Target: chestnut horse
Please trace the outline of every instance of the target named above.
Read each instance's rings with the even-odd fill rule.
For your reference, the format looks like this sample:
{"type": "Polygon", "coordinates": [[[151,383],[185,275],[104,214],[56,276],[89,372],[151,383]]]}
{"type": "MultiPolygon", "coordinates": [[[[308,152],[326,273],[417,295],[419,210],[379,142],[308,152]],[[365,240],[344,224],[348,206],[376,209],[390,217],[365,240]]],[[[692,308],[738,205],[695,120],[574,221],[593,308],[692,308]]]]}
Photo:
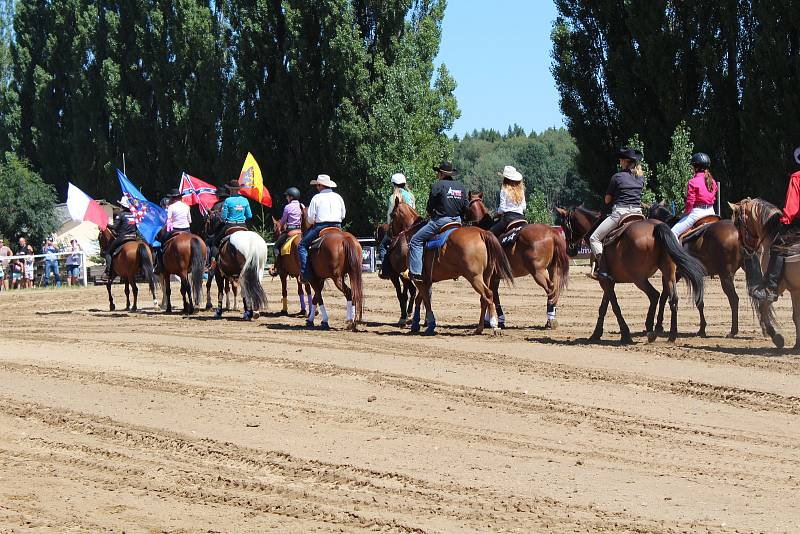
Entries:
{"type": "MultiPolygon", "coordinates": [[[[397,326],[404,326],[408,321],[408,317],[412,312],[413,307],[417,292],[416,287],[411,281],[399,276],[407,268],[408,262],[408,244],[406,240],[400,239],[393,241],[386,252],[387,256],[383,266],[388,270],[387,274],[396,291],[396,295],[400,305],[401,316],[397,326]]],[[[389,225],[385,223],[377,226],[376,231],[376,242],[380,243],[389,230],[389,225]]]]}
{"type": "MultiPolygon", "coordinates": [[[[414,282],[418,291],[411,328],[412,334],[420,331],[420,305],[424,302],[426,309],[426,317],[427,327],[423,335],[434,335],[436,323],[431,304],[431,292],[432,284],[439,281],[464,277],[480,297],[480,316],[475,335],[482,334],[484,327],[484,320],[488,313],[490,325],[495,335],[500,333],[491,282],[494,276],[513,284],[513,273],[508,260],[498,240],[492,233],[476,227],[459,227],[450,234],[444,246],[435,251],[428,250],[424,252],[423,270],[424,280],[414,282]]],[[[425,222],[413,208],[397,199],[391,213],[391,233],[407,242],[425,222]]]]}
{"type": "MultiPolygon", "coordinates": [[[[569,260],[566,243],[562,233],[548,225],[540,224],[526,224],[519,233],[515,242],[503,248],[510,263],[514,278],[529,275],[545,290],[547,298],[547,317],[545,329],[557,328],[556,311],[558,301],[567,284],[569,272],[569,260]]],[[[469,205],[465,214],[465,222],[472,223],[485,230],[489,229],[493,221],[483,201],[483,193],[470,192],[469,205]]],[[[492,290],[501,328],[505,319],[499,296],[499,280],[496,276],[492,281],[492,290]]]]}
{"type": "Polygon", "coordinates": [[[222,302],[223,282],[227,280],[238,281],[242,294],[242,300],[244,311],[243,318],[248,321],[254,317],[254,313],[267,305],[267,298],[261,282],[268,253],[268,248],[263,238],[256,232],[243,230],[231,233],[227,239],[223,241],[219,251],[219,258],[216,264],[216,277],[218,288],[218,297],[219,305],[215,314],[218,319],[222,316],[222,302]]]}
{"type": "MultiPolygon", "coordinates": [[[[274,266],[281,280],[282,298],[282,306],[281,315],[288,315],[288,277],[296,278],[297,286],[297,292],[299,296],[301,309],[298,315],[303,316],[307,316],[306,302],[311,303],[312,298],[311,285],[302,283],[300,277],[300,262],[298,248],[300,237],[297,237],[291,244],[289,255],[282,255],[280,250],[274,249],[274,266]]],[[[273,217],[274,236],[279,236],[285,231],[281,224],[280,220],[273,217]]],[[[303,214],[307,208],[303,206],[303,214]]]]}
{"type": "Polygon", "coordinates": [[[162,284],[167,313],[172,313],[171,298],[170,275],[175,274],[181,279],[181,294],[183,298],[183,313],[190,314],[195,313],[195,303],[199,304],[206,261],[206,246],[203,240],[197,235],[187,232],[183,232],[175,235],[162,245],[162,269],[161,274],[162,284]]]}
{"type": "MultiPolygon", "coordinates": [[[[111,285],[115,276],[119,276],[125,284],[126,310],[136,311],[138,307],[138,288],[136,284],[136,277],[141,273],[149,286],[153,300],[154,307],[158,307],[158,302],[155,293],[155,278],[153,272],[153,261],[149,246],[140,240],[123,243],[119,248],[119,252],[112,258],[112,273],[106,284],[108,293],[110,311],[115,311],[115,306],[111,291],[111,285]],[[132,308],[130,301],[130,286],[132,286],[134,299],[132,308]]],[[[98,238],[101,252],[105,253],[109,244],[116,238],[110,228],[106,228],[100,231],[98,238]]]]}
{"type": "MultiPolygon", "coordinates": [[[[655,314],[660,295],[648,280],[657,270],[662,273],[663,292],[668,295],[671,312],[671,325],[668,340],[673,343],[677,336],[677,314],[678,308],[677,275],[686,280],[696,305],[703,301],[704,275],[702,264],[682,249],[669,226],[659,221],[641,220],[630,224],[618,240],[604,248],[604,256],[610,277],[599,280],[604,294],[598,312],[597,324],[590,340],[599,341],[602,336],[604,320],[609,302],[619,322],[621,342],[625,344],[632,343],[629,327],[624,320],[615,292],[615,283],[633,283],[648,296],[650,303],[645,324],[648,342],[654,342],[657,336],[654,326],[655,314]]],[[[562,227],[571,250],[576,251],[578,246],[593,230],[601,219],[600,213],[579,207],[567,210],[558,207],[556,211],[563,217],[562,227]]]]}
{"type": "MultiPolygon", "coordinates": [[[[734,280],[735,273],[742,266],[742,257],[738,231],[731,220],[721,220],[706,225],[699,236],[693,239],[684,247],[690,254],[701,262],[704,268],[706,276],[719,276],[721,287],[728,300],[731,311],[731,328],[727,338],[734,338],[738,333],[738,307],[739,299],[735,289],[734,280]]],[[[660,220],[671,226],[678,222],[680,216],[675,216],[662,204],[654,204],[648,211],[648,218],[660,220]]],[[[697,334],[701,337],[706,337],[706,319],[704,313],[704,304],[702,300],[697,305],[700,316],[700,328],[697,334]]],[[[659,304],[658,316],[656,330],[663,330],[662,325],[664,309],[667,295],[662,294],[659,304]]]]}

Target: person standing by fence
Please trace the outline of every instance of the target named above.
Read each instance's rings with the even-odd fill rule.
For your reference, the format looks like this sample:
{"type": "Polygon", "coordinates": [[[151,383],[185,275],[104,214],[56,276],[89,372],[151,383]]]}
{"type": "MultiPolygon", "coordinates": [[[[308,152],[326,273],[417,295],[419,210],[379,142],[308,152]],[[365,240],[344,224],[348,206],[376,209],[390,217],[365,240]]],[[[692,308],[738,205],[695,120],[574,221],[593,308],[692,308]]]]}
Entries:
{"type": "Polygon", "coordinates": [[[1,259],[13,255],[12,249],[5,245],[4,239],[0,236],[0,289],[7,290],[11,288],[11,277],[10,260],[1,259]]]}
{"type": "Polygon", "coordinates": [[[20,261],[22,270],[22,274],[19,286],[20,289],[31,288],[33,287],[34,272],[34,260],[33,256],[34,252],[33,248],[29,245],[24,237],[19,237],[17,255],[22,256],[32,256],[20,261]]]}
{"type": "Polygon", "coordinates": [[[82,248],[76,239],[72,239],[70,243],[70,253],[66,258],[67,282],[69,286],[77,285],[82,263],[83,254],[82,253],[82,248]]]}
{"type": "Polygon", "coordinates": [[[58,248],[55,245],[53,237],[48,237],[44,247],[43,248],[43,254],[45,254],[44,269],[44,287],[48,287],[50,283],[50,274],[52,273],[57,287],[61,287],[61,279],[59,269],[57,252],[59,252],[58,248]]]}

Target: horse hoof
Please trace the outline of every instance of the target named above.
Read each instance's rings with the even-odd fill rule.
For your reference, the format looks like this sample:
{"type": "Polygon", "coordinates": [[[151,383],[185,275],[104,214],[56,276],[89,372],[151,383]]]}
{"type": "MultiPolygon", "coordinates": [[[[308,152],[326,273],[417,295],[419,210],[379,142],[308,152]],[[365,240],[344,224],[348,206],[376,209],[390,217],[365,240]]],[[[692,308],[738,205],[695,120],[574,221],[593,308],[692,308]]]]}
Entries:
{"type": "Polygon", "coordinates": [[[420,326],[419,322],[413,322],[413,320],[410,328],[410,332],[413,333],[419,333],[420,331],[420,326]]]}
{"type": "Polygon", "coordinates": [[[294,316],[297,317],[307,317],[308,315],[308,314],[307,310],[303,309],[299,310],[301,311],[295,313],[294,316]]]}
{"type": "Polygon", "coordinates": [[[546,323],[544,328],[548,330],[553,330],[557,329],[559,323],[555,320],[548,320],[546,323]]]}
{"type": "Polygon", "coordinates": [[[111,304],[109,307],[110,312],[111,311],[115,311],[115,305],[111,304]]]}
{"type": "Polygon", "coordinates": [[[314,322],[309,320],[308,319],[305,323],[306,328],[313,329],[314,327],[314,322]]]}
{"type": "Polygon", "coordinates": [[[134,306],[130,308],[130,311],[133,312],[137,312],[138,310],[139,309],[135,306],[134,306]]]}
{"type": "Polygon", "coordinates": [[[323,321],[320,325],[320,330],[326,330],[324,331],[330,330],[330,327],[328,322],[323,321]]]}
{"type": "Polygon", "coordinates": [[[221,308],[219,308],[215,310],[215,315],[214,313],[215,318],[219,319],[222,317],[223,311],[221,308]]]}
{"type": "Polygon", "coordinates": [[[287,310],[281,310],[278,315],[282,317],[286,317],[290,315],[289,314],[287,310]]]}
{"type": "Polygon", "coordinates": [[[126,306],[125,309],[125,311],[131,311],[131,307],[130,306],[126,306]]]}
{"type": "Polygon", "coordinates": [[[727,339],[731,339],[735,338],[738,333],[738,331],[736,332],[733,331],[729,333],[726,336],[727,339]]]}
{"type": "Polygon", "coordinates": [[[664,332],[664,328],[662,324],[657,324],[654,330],[654,331],[659,334],[665,333],[664,332]]]}
{"type": "Polygon", "coordinates": [[[492,332],[493,336],[502,336],[503,334],[501,327],[498,326],[497,328],[494,328],[492,332]]]}
{"type": "Polygon", "coordinates": [[[422,334],[422,335],[427,337],[434,336],[436,335],[435,328],[435,326],[431,327],[430,325],[422,334]]]}
{"type": "Polygon", "coordinates": [[[774,343],[777,349],[783,349],[785,345],[785,341],[783,336],[781,334],[777,333],[772,337],[773,344],[774,343]]]}
{"type": "Polygon", "coordinates": [[[479,327],[474,330],[473,335],[482,335],[484,328],[485,327],[479,327]]]}
{"type": "Polygon", "coordinates": [[[212,306],[209,302],[207,305],[206,303],[205,310],[211,310],[212,308],[212,306]]]}
{"type": "Polygon", "coordinates": [[[706,332],[705,329],[701,329],[698,333],[697,336],[703,338],[704,338],[708,337],[706,332]]]}
{"type": "Polygon", "coordinates": [[[653,343],[657,339],[658,335],[655,331],[651,331],[647,333],[647,339],[649,343],[653,343]]]}
{"type": "Polygon", "coordinates": [[[602,336],[602,332],[600,333],[595,332],[589,337],[589,341],[595,343],[596,343],[600,341],[602,336]]]}
{"type": "Polygon", "coordinates": [[[633,344],[633,340],[629,335],[627,336],[622,336],[620,340],[621,344],[625,345],[629,345],[633,344]]]}

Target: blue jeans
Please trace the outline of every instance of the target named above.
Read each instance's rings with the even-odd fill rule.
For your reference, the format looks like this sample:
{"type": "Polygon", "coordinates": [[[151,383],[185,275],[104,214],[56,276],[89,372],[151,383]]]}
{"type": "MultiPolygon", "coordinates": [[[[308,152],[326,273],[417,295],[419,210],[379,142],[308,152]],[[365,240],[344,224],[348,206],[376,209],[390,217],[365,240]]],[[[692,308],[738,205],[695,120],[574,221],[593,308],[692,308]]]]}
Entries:
{"type": "Polygon", "coordinates": [[[44,285],[46,288],[49,284],[50,273],[52,272],[54,276],[57,286],[60,287],[61,285],[61,280],[59,272],[58,261],[56,260],[45,260],[44,277],[44,285]]]}
{"type": "Polygon", "coordinates": [[[330,227],[341,227],[341,223],[328,222],[330,223],[317,223],[303,235],[298,247],[298,251],[300,259],[300,263],[301,273],[304,278],[309,278],[311,274],[308,264],[309,245],[318,237],[322,229],[330,227]]]}
{"type": "Polygon", "coordinates": [[[411,275],[422,275],[423,261],[424,246],[426,242],[436,236],[443,227],[450,223],[462,221],[460,217],[442,217],[437,219],[433,219],[414,234],[409,243],[409,270],[411,275]]]}

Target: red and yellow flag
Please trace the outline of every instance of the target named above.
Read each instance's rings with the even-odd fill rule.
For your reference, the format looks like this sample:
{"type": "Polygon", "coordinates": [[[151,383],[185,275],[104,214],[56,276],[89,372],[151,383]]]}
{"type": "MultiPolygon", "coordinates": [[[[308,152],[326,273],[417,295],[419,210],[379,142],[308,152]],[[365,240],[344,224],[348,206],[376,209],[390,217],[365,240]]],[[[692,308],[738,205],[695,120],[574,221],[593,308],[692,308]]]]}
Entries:
{"type": "Polygon", "coordinates": [[[261,171],[257,163],[252,154],[248,152],[247,156],[238,180],[240,187],[239,194],[256,201],[268,207],[272,207],[272,201],[271,196],[268,190],[264,185],[261,171]]]}

